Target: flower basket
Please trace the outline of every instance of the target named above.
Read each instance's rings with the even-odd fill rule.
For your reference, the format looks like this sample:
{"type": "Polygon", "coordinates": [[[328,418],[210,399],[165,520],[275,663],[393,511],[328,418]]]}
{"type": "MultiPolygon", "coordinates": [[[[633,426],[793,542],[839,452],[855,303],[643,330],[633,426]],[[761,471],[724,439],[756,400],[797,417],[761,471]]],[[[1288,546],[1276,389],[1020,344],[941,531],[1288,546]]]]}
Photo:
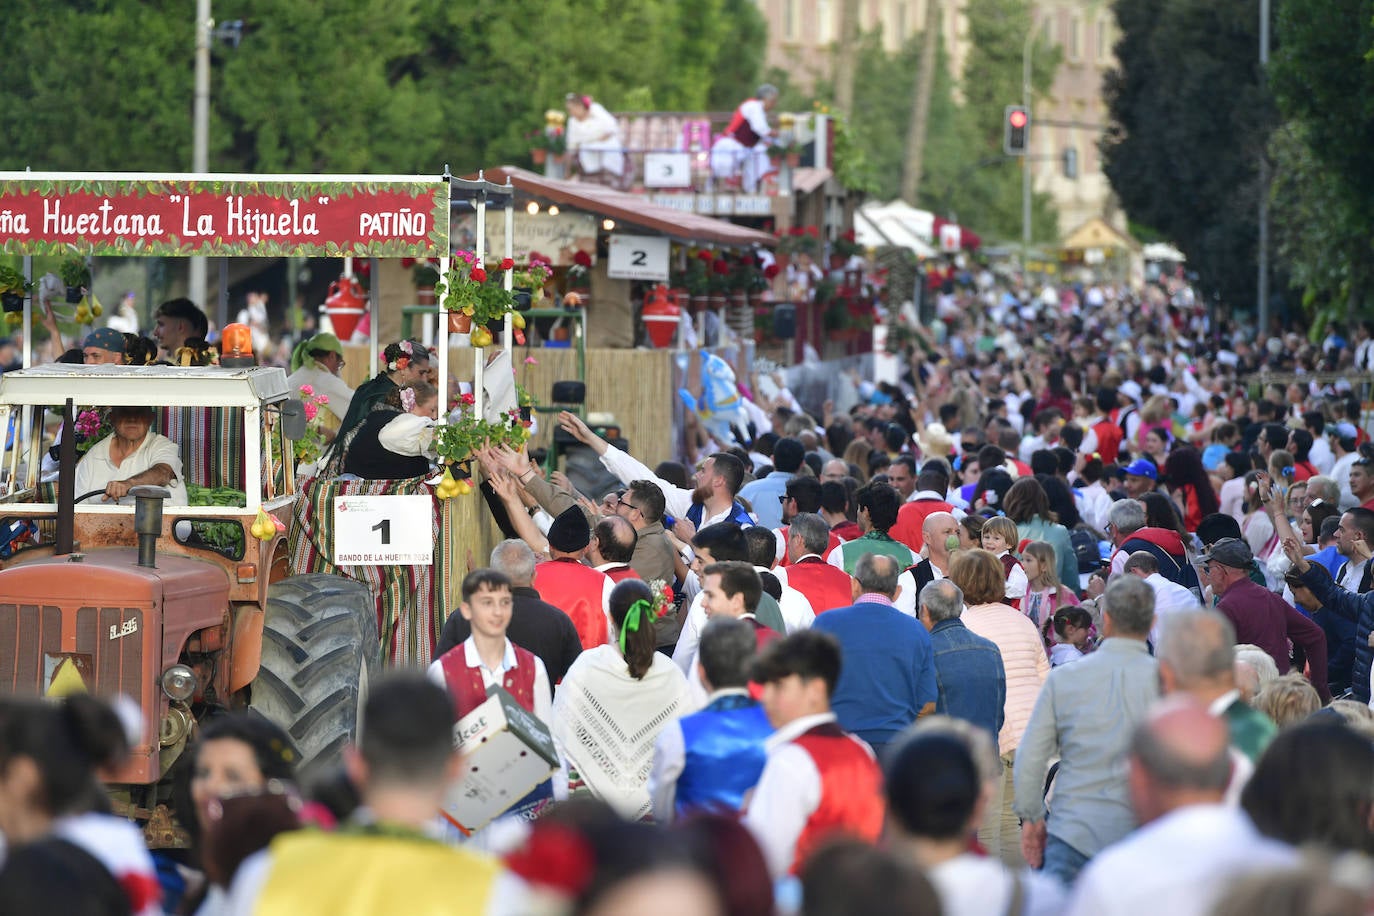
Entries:
{"type": "Polygon", "coordinates": [[[83,297],[82,287],[89,288],[91,280],[90,271],[84,260],[78,257],[70,257],[61,262],[58,273],[66,288],[65,298],[67,303],[74,304],[80,303],[83,297]]]}
{"type": "Polygon", "coordinates": [[[530,149],[530,154],[533,164],[541,166],[545,164],[547,156],[547,149],[540,147],[530,149]]]}
{"type": "Polygon", "coordinates": [[[416,287],[416,303],[420,305],[431,306],[435,304],[437,300],[435,287],[431,286],[425,287],[416,287]]]}
{"type": "Polygon", "coordinates": [[[460,413],[456,419],[437,427],[434,441],[437,455],[441,462],[450,466],[461,465],[471,460],[473,454],[479,447],[504,445],[517,450],[529,439],[529,431],[522,423],[519,410],[512,410],[499,420],[490,421],[473,416],[474,397],[467,393],[460,398],[460,413]]]}
{"type": "Polygon", "coordinates": [[[461,321],[453,316],[460,315],[468,318],[468,328],[500,324],[507,313],[513,311],[514,301],[512,294],[504,288],[502,274],[514,268],[513,261],[508,258],[501,261],[497,267],[487,270],[473,252],[460,251],[455,254],[454,265],[436,293],[443,296],[443,306],[450,314],[450,329],[461,325],[461,321]]]}

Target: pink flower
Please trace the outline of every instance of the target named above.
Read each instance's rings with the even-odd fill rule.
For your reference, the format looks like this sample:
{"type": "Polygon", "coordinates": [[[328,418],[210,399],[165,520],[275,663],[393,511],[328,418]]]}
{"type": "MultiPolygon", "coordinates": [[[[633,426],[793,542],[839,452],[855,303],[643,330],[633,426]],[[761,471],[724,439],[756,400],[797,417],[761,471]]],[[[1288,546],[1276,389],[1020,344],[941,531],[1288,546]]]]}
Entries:
{"type": "Polygon", "coordinates": [[[312,396],[314,392],[313,386],[307,384],[300,386],[300,391],[303,396],[308,397],[312,396]]]}
{"type": "Polygon", "coordinates": [[[304,405],[304,410],[307,420],[315,420],[318,413],[318,407],[313,403],[307,401],[304,405]]]}
{"type": "Polygon", "coordinates": [[[461,404],[469,406],[475,404],[475,397],[472,393],[461,394],[460,399],[461,404]]]}
{"type": "Polygon", "coordinates": [[[321,406],[325,405],[329,403],[329,399],[327,395],[320,394],[315,400],[316,404],[321,406]]]}
{"type": "Polygon", "coordinates": [[[524,360],[524,365],[537,365],[538,363],[537,359],[532,356],[527,356],[524,360]]]}

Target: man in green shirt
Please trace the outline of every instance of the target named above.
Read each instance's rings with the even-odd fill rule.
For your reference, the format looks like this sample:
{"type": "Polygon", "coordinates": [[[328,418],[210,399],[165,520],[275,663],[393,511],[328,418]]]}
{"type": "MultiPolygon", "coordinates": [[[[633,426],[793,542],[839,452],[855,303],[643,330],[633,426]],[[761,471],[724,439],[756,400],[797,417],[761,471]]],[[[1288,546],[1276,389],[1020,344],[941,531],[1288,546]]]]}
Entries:
{"type": "Polygon", "coordinates": [[[855,493],[858,523],[862,534],[859,538],[842,544],[829,553],[828,562],[852,575],[860,557],[866,554],[880,554],[894,558],[902,570],[918,562],[919,557],[904,545],[887,534],[897,520],[902,501],[895,488],[885,483],[869,483],[855,493]]]}
{"type": "Polygon", "coordinates": [[[1235,642],[1234,628],[1225,616],[1211,609],[1170,614],[1166,620],[1156,649],[1162,689],[1166,695],[1177,692],[1189,695],[1227,723],[1232,747],[1254,762],[1258,759],[1277,732],[1277,726],[1266,716],[1243,702],[1234,677],[1235,642]]]}

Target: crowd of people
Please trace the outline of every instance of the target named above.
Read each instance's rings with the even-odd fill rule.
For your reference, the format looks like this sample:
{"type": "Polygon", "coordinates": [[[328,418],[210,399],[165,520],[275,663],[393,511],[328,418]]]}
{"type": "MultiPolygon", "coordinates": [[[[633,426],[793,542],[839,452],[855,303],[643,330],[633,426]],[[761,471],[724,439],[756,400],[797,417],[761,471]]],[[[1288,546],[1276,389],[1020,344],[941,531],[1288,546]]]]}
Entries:
{"type": "MultiPolygon", "coordinates": [[[[82,696],[54,705],[0,701],[0,825],[9,853],[0,871],[0,913],[61,883],[66,912],[434,912],[739,914],[1364,913],[1374,895],[1374,711],[1370,708],[1374,613],[1374,453],[1355,388],[1374,348],[1369,327],[1311,342],[1219,321],[1174,277],[1132,294],[1098,286],[1029,292],[984,273],[953,273],[938,291],[936,326],[913,331],[900,377],[806,409],[781,384],[748,380],[748,422],[724,432],[697,424],[689,454],[651,468],[565,412],[556,421],[617,483],[604,492],[580,492],[561,473],[547,479],[525,450],[486,447],[476,454],[485,495],[506,538],[461,583],[461,599],[425,672],[396,672],[371,686],[359,740],[340,767],[297,786],[291,740],[252,713],[207,722],[182,774],[189,854],[150,856],[96,786],[128,743],[113,712],[82,696]],[[458,830],[441,815],[465,774],[453,727],[499,687],[545,727],[557,755],[546,781],[510,804],[508,817],[458,830]],[[1292,371],[1296,382],[1255,391],[1259,368],[1292,371]]],[[[404,452],[437,410],[425,353],[408,342],[388,347],[384,372],[356,391],[341,415],[337,474],[428,473],[423,446],[404,452]]],[[[338,350],[319,339],[300,352],[319,371],[337,371],[338,350]]]]}

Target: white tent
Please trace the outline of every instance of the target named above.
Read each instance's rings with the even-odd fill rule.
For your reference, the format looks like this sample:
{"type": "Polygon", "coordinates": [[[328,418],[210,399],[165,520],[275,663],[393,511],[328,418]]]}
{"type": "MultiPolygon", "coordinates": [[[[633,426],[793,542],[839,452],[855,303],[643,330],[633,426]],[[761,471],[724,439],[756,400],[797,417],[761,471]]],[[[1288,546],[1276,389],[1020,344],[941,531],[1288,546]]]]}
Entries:
{"type": "Polygon", "coordinates": [[[857,242],[866,247],[896,246],[909,249],[921,257],[934,257],[937,253],[932,244],[934,232],[934,214],[919,210],[899,200],[887,204],[865,203],[856,212],[854,222],[857,242]]]}
{"type": "Polygon", "coordinates": [[[1166,243],[1152,243],[1144,246],[1142,256],[1145,261],[1161,261],[1177,263],[1186,263],[1186,256],[1176,248],[1166,243]]]}

